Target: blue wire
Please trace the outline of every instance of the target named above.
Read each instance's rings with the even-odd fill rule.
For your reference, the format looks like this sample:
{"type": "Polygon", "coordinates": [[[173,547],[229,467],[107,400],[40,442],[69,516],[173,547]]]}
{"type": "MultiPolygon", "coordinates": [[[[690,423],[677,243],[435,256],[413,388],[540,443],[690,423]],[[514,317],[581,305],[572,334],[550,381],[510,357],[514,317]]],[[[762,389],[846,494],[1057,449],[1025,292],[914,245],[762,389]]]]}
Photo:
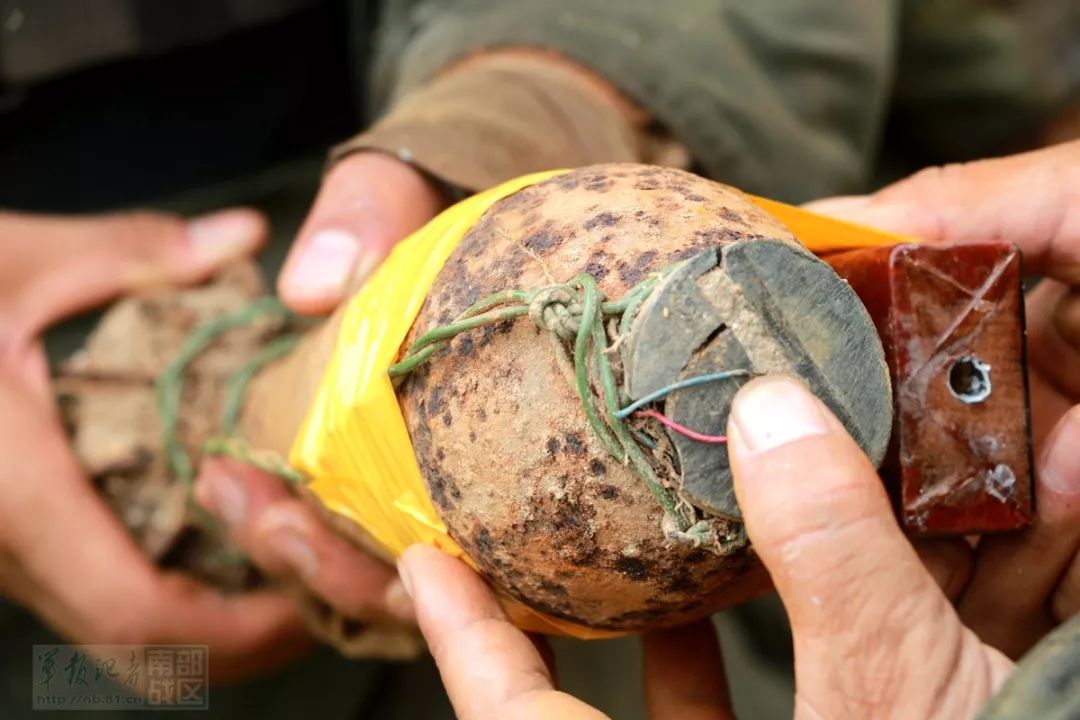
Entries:
{"type": "Polygon", "coordinates": [[[709,374],[687,379],[671,384],[643,397],[615,413],[616,419],[624,419],[642,407],[658,400],[675,391],[694,386],[742,375],[750,375],[749,371],[744,369],[737,369],[709,374]]]}

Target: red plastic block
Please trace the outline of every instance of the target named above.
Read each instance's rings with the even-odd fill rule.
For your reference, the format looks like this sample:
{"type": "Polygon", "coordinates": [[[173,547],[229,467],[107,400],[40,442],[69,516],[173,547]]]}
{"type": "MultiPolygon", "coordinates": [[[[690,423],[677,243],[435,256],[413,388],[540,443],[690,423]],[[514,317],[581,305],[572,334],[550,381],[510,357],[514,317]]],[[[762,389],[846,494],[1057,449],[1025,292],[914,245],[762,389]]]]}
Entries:
{"type": "Polygon", "coordinates": [[[1029,405],[1025,368],[1025,346],[1021,259],[1019,250],[1007,243],[983,243],[958,246],[901,245],[842,253],[826,258],[838,273],[847,279],[869,310],[884,345],[893,381],[895,421],[890,451],[881,472],[894,496],[905,531],[912,535],[973,534],[1023,528],[1030,523],[1033,511],[1029,405]]]}

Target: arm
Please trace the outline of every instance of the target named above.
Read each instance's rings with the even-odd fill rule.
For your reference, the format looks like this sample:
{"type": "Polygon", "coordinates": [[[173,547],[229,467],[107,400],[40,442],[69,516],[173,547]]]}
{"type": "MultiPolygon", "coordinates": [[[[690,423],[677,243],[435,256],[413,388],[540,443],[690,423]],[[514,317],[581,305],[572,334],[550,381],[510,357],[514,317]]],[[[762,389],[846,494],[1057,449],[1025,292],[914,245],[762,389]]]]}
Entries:
{"type": "Polygon", "coordinates": [[[540,4],[520,0],[441,0],[424,4],[402,1],[385,3],[376,33],[370,101],[380,119],[370,130],[338,148],[318,198],[279,281],[279,293],[295,310],[326,313],[355,288],[396,242],[432,216],[449,198],[445,186],[473,191],[534,169],[628,160],[694,166],[706,174],[752,192],[792,201],[864,188],[876,149],[894,62],[896,1],[867,4],[853,0],[795,5],[779,0],[728,4],[691,0],[660,4],[645,0],[557,0],[540,4]]]}
{"type": "Polygon", "coordinates": [[[444,0],[426,5],[422,15],[409,3],[390,3],[386,9],[376,57],[373,93],[377,108],[391,107],[388,123],[400,104],[462,58],[507,48],[534,48],[556,53],[600,77],[669,132],[708,174],[751,191],[794,201],[861,185],[872,157],[885,104],[895,42],[894,3],[832,2],[794,5],[773,0],[749,4],[683,0],[661,4],[646,1],[562,0],[540,4],[519,0],[444,0]]]}

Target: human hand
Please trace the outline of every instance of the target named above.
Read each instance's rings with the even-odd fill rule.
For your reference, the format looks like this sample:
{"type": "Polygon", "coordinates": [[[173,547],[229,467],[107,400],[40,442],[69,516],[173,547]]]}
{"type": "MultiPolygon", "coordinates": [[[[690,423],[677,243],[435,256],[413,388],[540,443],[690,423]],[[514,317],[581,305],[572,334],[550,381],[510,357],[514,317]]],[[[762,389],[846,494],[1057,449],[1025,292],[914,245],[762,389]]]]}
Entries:
{"type": "MultiPolygon", "coordinates": [[[[401,99],[391,114],[349,147],[382,148],[399,153],[406,147],[436,176],[476,189],[539,169],[636,159],[641,145],[631,124],[648,122],[597,75],[569,61],[515,49],[481,54],[440,73],[439,78],[401,99]]],[[[301,314],[327,314],[359,287],[397,242],[430,220],[448,203],[441,188],[418,170],[390,154],[367,150],[344,156],[330,171],[279,278],[278,292],[287,305],[301,314]]],[[[390,567],[373,560],[335,536],[314,512],[290,498],[278,479],[234,463],[207,465],[199,478],[197,495],[210,509],[245,508],[230,524],[235,539],[263,569],[303,579],[314,593],[347,617],[362,619],[409,617],[408,602],[390,567]],[[218,484],[230,486],[219,493],[233,499],[215,503],[218,484]],[[274,529],[292,528],[288,536],[274,529]]]]}
{"type": "MultiPolygon", "coordinates": [[[[207,459],[199,471],[195,492],[197,500],[223,522],[233,542],[265,573],[299,583],[334,610],[352,620],[412,622],[411,605],[392,567],[356,548],[327,525],[321,516],[290,492],[281,479],[236,460],[207,459]]],[[[360,285],[397,242],[432,218],[445,202],[433,185],[411,166],[381,153],[365,152],[347,156],[331,169],[279,277],[278,293],[294,311],[310,314],[327,314],[360,285]]]]}
{"type": "MultiPolygon", "coordinates": [[[[477,574],[466,565],[430,546],[419,545],[406,549],[397,566],[414,601],[420,626],[458,718],[465,720],[484,720],[492,718],[580,720],[605,716],[576,698],[557,690],[552,652],[542,637],[526,635],[511,624],[491,590],[477,574]]],[[[682,627],[647,634],[642,637],[644,658],[643,683],[650,717],[694,720],[732,717],[720,650],[712,623],[706,620],[682,627]]]]}
{"type": "Polygon", "coordinates": [[[1033,525],[1024,532],[982,537],[975,548],[962,540],[917,542],[919,553],[957,606],[961,618],[987,642],[1016,658],[1054,627],[1080,611],[1080,415],[1080,141],[1011,157],[929,169],[869,196],[827,199],[808,205],[816,211],[936,242],[977,242],[992,239],[1012,242],[1022,249],[1027,271],[1047,277],[1027,296],[1028,368],[1035,449],[1036,515],[1033,525]]]}
{"type": "Polygon", "coordinates": [[[442,68],[435,79],[399,98],[389,114],[362,135],[342,145],[357,151],[339,160],[326,175],[320,192],[280,276],[278,291],[285,303],[300,314],[326,314],[358,287],[397,242],[420,227],[446,206],[448,198],[438,183],[394,155],[409,153],[437,178],[477,190],[538,170],[640,159],[646,148],[671,161],[685,161],[683,150],[637,129],[650,125],[650,119],[604,78],[584,66],[557,54],[520,48],[502,48],[478,53],[442,68]]]}
{"type": "Polygon", "coordinates": [[[328,314],[369,276],[395,244],[434,217],[447,202],[435,184],[410,165],[390,156],[375,152],[360,152],[341,159],[327,174],[313,206],[286,261],[278,281],[278,294],[291,309],[302,314],[328,314]]]}
{"type": "Polygon", "coordinates": [[[256,212],[237,209],[186,222],[166,215],[136,214],[81,218],[61,218],[0,213],[0,234],[4,239],[5,258],[0,267],[0,592],[32,610],[63,636],[74,642],[108,644],[205,644],[211,646],[213,679],[232,678],[273,666],[301,649],[302,630],[292,599],[275,592],[255,592],[226,597],[210,588],[173,573],[162,573],[145,557],[90,484],[68,446],[54,403],[40,335],[50,323],[74,312],[155,285],[193,282],[206,278],[226,262],[253,252],[265,239],[266,223],[256,212]]]}
{"type": "Polygon", "coordinates": [[[384,622],[413,624],[415,620],[412,604],[392,566],[360,549],[328,525],[315,509],[291,492],[283,480],[238,459],[204,458],[195,483],[195,499],[222,522],[231,540],[263,573],[305,588],[311,595],[342,616],[354,622],[384,622]]]}
{"type": "Polygon", "coordinates": [[[515,47],[487,49],[447,64],[430,81],[397,98],[390,112],[362,135],[345,142],[336,152],[349,152],[327,174],[313,208],[283,269],[277,289],[284,302],[300,314],[326,314],[358,287],[396,243],[431,219],[448,204],[443,187],[415,168],[422,165],[435,178],[476,191],[534,171],[609,162],[633,162],[648,156],[679,164],[689,164],[685,150],[662,134],[651,134],[652,119],[603,76],[569,58],[541,50],[515,47]],[[412,155],[416,166],[396,158],[407,154],[412,155]]]}
{"type": "MultiPolygon", "coordinates": [[[[968,630],[900,530],[875,470],[838,420],[800,382],[774,376],[749,382],[736,396],[727,430],[736,493],[753,547],[769,571],[793,624],[796,683],[796,718],[882,718],[905,717],[962,719],[973,717],[1012,671],[1012,662],[968,630]]],[[[500,717],[560,717],[566,719],[600,717],[597,711],[554,689],[554,679],[533,642],[510,624],[490,590],[467,566],[426,547],[413,547],[402,556],[398,567],[414,601],[418,619],[458,715],[466,720],[500,717]]],[[[645,697],[651,718],[732,718],[715,637],[705,623],[689,628],[645,636],[645,697]]]]}

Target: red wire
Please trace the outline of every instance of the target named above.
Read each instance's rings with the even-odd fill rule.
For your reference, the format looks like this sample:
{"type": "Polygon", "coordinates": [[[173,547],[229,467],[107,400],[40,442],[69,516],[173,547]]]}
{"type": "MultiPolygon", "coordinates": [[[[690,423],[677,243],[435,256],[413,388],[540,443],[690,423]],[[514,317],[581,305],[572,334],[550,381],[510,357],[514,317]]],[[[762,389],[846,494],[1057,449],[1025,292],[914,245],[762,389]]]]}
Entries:
{"type": "Polygon", "coordinates": [[[649,409],[645,409],[633,413],[636,415],[653,418],[678,433],[697,441],[712,444],[723,444],[727,442],[727,437],[724,435],[708,435],[697,432],[681,425],[670,418],[655,410],[649,409]]]}

